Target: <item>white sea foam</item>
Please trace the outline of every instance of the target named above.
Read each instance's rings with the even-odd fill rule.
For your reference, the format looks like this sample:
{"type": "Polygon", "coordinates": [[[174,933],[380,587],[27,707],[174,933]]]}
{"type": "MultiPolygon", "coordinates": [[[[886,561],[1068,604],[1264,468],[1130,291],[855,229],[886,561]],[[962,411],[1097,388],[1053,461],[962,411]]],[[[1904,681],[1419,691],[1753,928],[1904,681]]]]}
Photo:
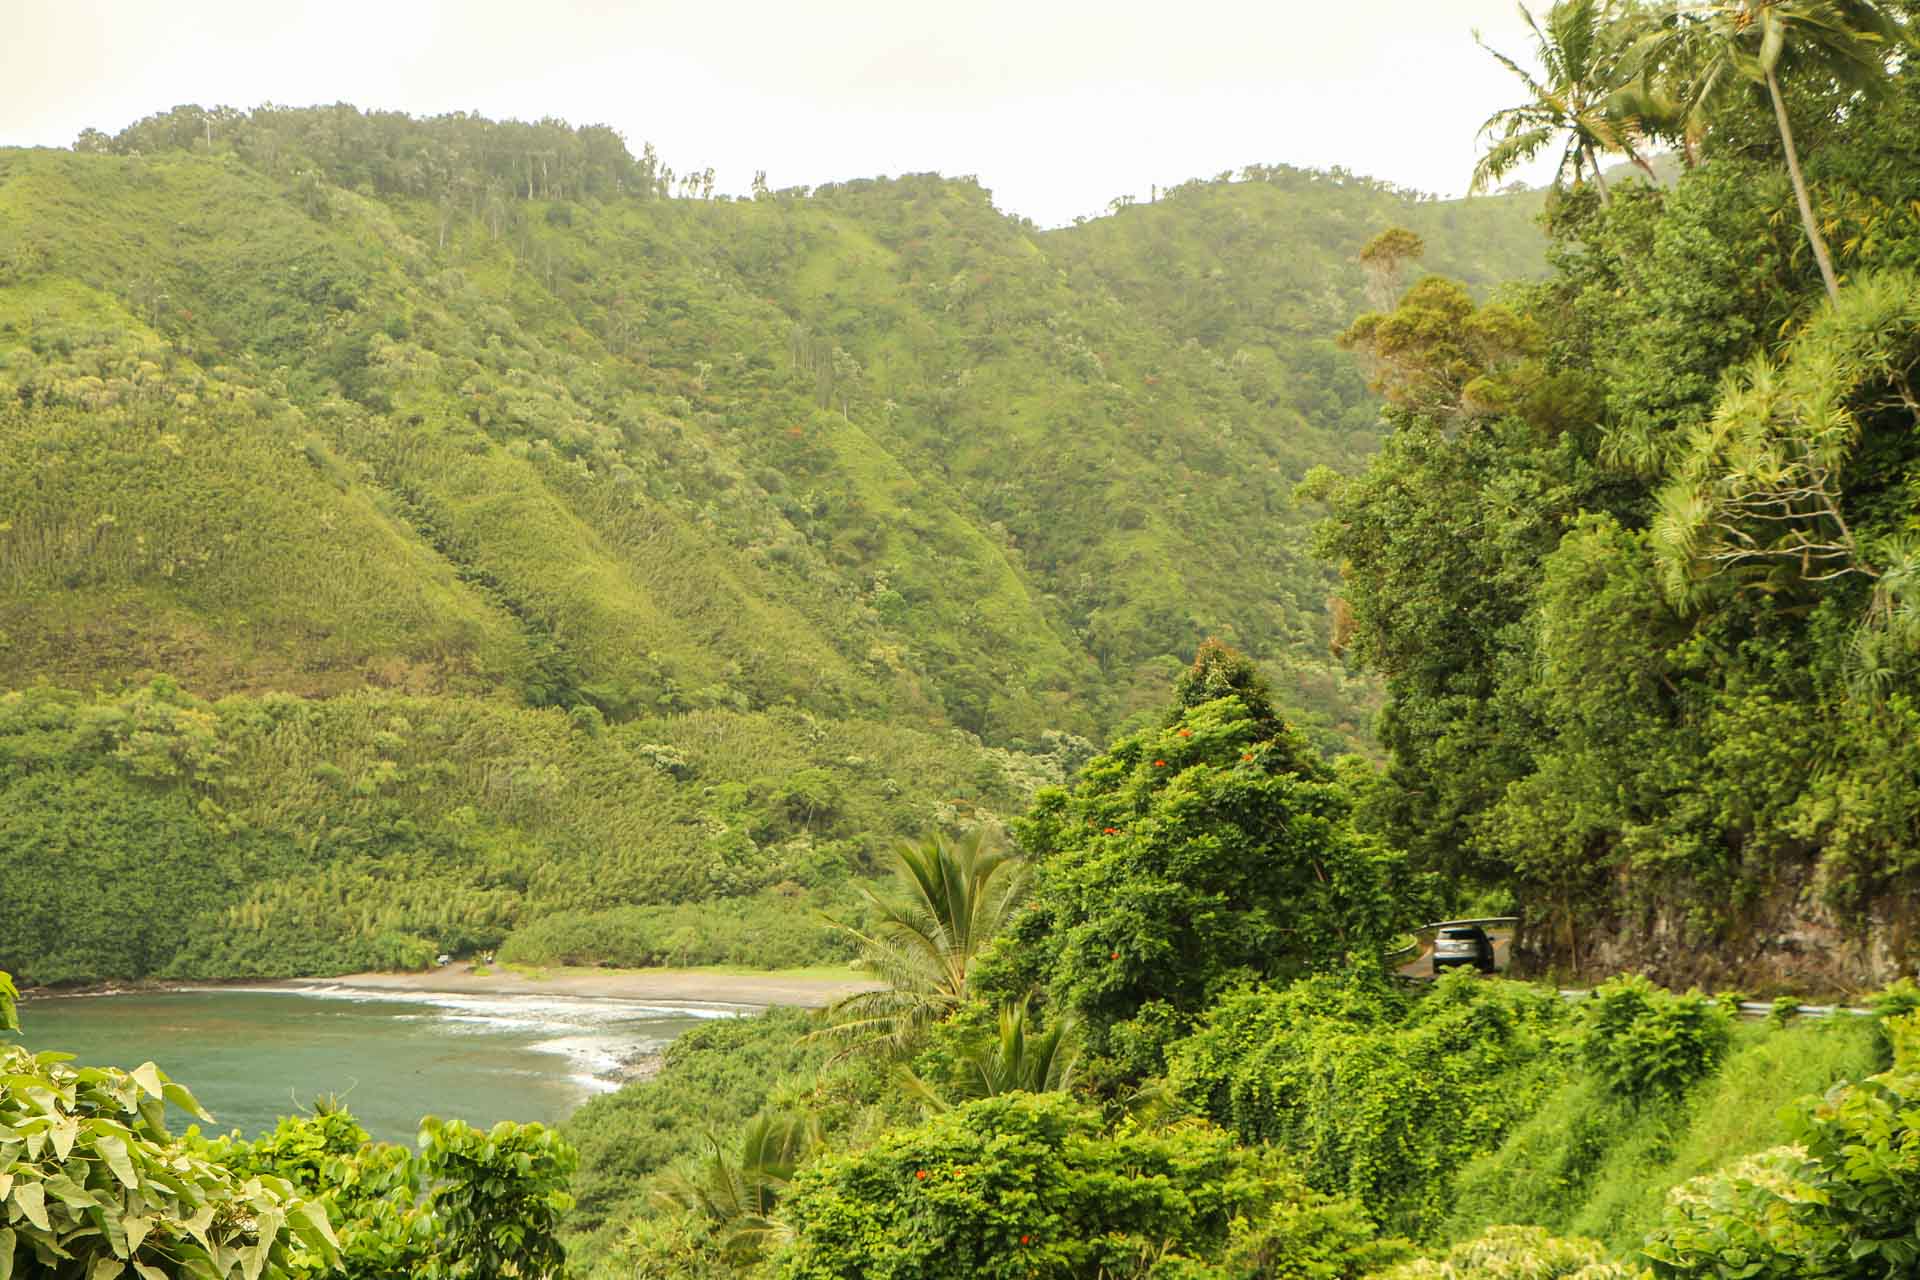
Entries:
{"type": "Polygon", "coordinates": [[[432,1015],[449,1021],[480,1022],[529,1027],[549,1025],[558,1030],[584,1026],[619,1024],[666,1019],[725,1019],[761,1012],[757,1006],[714,1002],[680,1004],[599,997],[556,995],[487,995],[379,989],[332,984],[324,986],[272,987],[189,987],[182,990],[212,993],[272,994],[347,1001],[356,1003],[425,1005],[442,1012],[432,1015]]]}
{"type": "Polygon", "coordinates": [[[636,1047],[624,1042],[601,1037],[556,1037],[529,1045],[533,1051],[561,1055],[594,1079],[617,1075],[623,1066],[626,1055],[636,1047]]]}
{"type": "Polygon", "coordinates": [[[759,1012],[756,1007],[730,1004],[675,1004],[565,995],[492,995],[402,991],[331,985],[230,988],[189,988],[210,993],[293,995],[349,1005],[400,1005],[423,1011],[394,1011],[388,1015],[397,1021],[435,1026],[454,1036],[538,1036],[523,1046],[534,1052],[563,1057],[568,1063],[567,1079],[585,1092],[608,1092],[618,1088],[626,1076],[626,1063],[639,1054],[659,1049],[671,1041],[680,1028],[660,1024],[731,1018],[759,1012]]]}

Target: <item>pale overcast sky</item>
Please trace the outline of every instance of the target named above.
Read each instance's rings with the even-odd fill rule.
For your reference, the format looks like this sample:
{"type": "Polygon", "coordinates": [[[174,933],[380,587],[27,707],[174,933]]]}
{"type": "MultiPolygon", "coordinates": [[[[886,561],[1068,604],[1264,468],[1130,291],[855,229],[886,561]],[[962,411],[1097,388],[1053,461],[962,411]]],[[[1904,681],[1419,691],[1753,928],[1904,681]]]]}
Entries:
{"type": "Polygon", "coordinates": [[[614,125],[636,152],[649,140],[678,171],[714,166],[722,190],[743,192],[757,168],[777,187],[914,171],[978,174],[1000,206],[1050,226],[1102,210],[1109,198],[1257,162],[1346,167],[1423,190],[1456,195],[1467,185],[1480,121],[1518,98],[1518,85],[1472,43],[1473,27],[1510,54],[1530,52],[1508,0],[1267,0],[1261,3],[1050,0],[825,0],[666,2],[655,0],[332,0],[307,5],[268,0],[0,0],[0,144],[66,146],[87,126],[109,131],[182,102],[239,106],[333,102],[422,113],[452,111],[614,125]]]}

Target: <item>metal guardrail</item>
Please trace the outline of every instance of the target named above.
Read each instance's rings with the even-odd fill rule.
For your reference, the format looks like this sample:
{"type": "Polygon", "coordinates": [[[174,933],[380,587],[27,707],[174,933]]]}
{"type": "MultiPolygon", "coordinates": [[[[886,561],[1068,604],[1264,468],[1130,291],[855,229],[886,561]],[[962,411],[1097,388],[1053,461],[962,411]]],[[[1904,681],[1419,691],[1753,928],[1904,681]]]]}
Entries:
{"type": "Polygon", "coordinates": [[[1484,927],[1517,927],[1522,919],[1518,916],[1501,916],[1460,919],[1441,921],[1421,926],[1415,930],[1416,934],[1452,927],[1470,927],[1478,925],[1484,927]]]}
{"type": "MultiPolygon", "coordinates": [[[[1791,1014],[1793,1018],[1822,1018],[1838,1016],[1876,1017],[1873,1009],[1840,1005],[1808,1005],[1796,1005],[1791,1014]]],[[[1738,1017],[1749,1020],[1764,1020],[1776,1013],[1773,1002],[1741,1001],[1735,1007],[1738,1017]]],[[[1578,1002],[1592,994],[1592,989],[1558,989],[1558,994],[1567,1002],[1578,1002]]]]}

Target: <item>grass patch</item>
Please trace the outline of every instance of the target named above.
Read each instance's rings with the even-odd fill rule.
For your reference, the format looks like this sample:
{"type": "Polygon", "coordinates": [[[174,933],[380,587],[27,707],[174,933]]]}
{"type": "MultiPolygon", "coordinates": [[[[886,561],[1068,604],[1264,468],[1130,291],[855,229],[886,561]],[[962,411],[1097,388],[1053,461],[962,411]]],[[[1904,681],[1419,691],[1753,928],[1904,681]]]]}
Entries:
{"type": "Polygon", "coordinates": [[[1456,1184],[1453,1210],[1441,1235],[1450,1242],[1471,1239],[1495,1224],[1539,1225],[1556,1234],[1598,1238],[1619,1254],[1630,1253],[1656,1223],[1670,1187],[1786,1140],[1782,1113],[1798,1099],[1884,1068],[1886,1049],[1874,1023],[1863,1017],[1798,1020],[1783,1027],[1745,1023],[1736,1029],[1734,1047],[1717,1071],[1680,1099],[1653,1098],[1637,1106],[1610,1093],[1600,1080],[1582,1073],[1570,1075],[1496,1151],[1467,1165],[1456,1184]]]}

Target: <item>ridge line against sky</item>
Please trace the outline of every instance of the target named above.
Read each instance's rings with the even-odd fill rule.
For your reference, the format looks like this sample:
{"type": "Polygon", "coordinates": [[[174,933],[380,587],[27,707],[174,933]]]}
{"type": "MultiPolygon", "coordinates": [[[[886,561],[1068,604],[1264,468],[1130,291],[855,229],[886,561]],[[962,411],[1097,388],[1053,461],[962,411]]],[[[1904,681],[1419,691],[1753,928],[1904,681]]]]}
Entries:
{"type": "MultiPolygon", "coordinates": [[[[1528,62],[1531,47],[1516,9],[1503,0],[1195,2],[1180,6],[1074,0],[988,0],[916,8],[888,0],[822,0],[813,6],[725,0],[709,4],[559,0],[534,8],[501,0],[343,0],[324,6],[267,0],[193,0],[162,7],[131,0],[15,0],[10,36],[0,49],[0,145],[68,146],[88,126],[110,132],[181,103],[240,106],[348,102],[362,108],[611,124],[637,150],[649,140],[678,172],[713,166],[719,192],[744,195],[757,169],[777,188],[925,170],[978,176],[1001,208],[1048,226],[1103,212],[1109,200],[1256,163],[1336,167],[1443,196],[1462,193],[1477,154],[1475,134],[1487,115],[1522,98],[1521,86],[1472,41],[1477,26],[1493,46],[1528,62]]],[[[1516,176],[1538,184],[1552,175],[1545,163],[1516,176]]]]}

